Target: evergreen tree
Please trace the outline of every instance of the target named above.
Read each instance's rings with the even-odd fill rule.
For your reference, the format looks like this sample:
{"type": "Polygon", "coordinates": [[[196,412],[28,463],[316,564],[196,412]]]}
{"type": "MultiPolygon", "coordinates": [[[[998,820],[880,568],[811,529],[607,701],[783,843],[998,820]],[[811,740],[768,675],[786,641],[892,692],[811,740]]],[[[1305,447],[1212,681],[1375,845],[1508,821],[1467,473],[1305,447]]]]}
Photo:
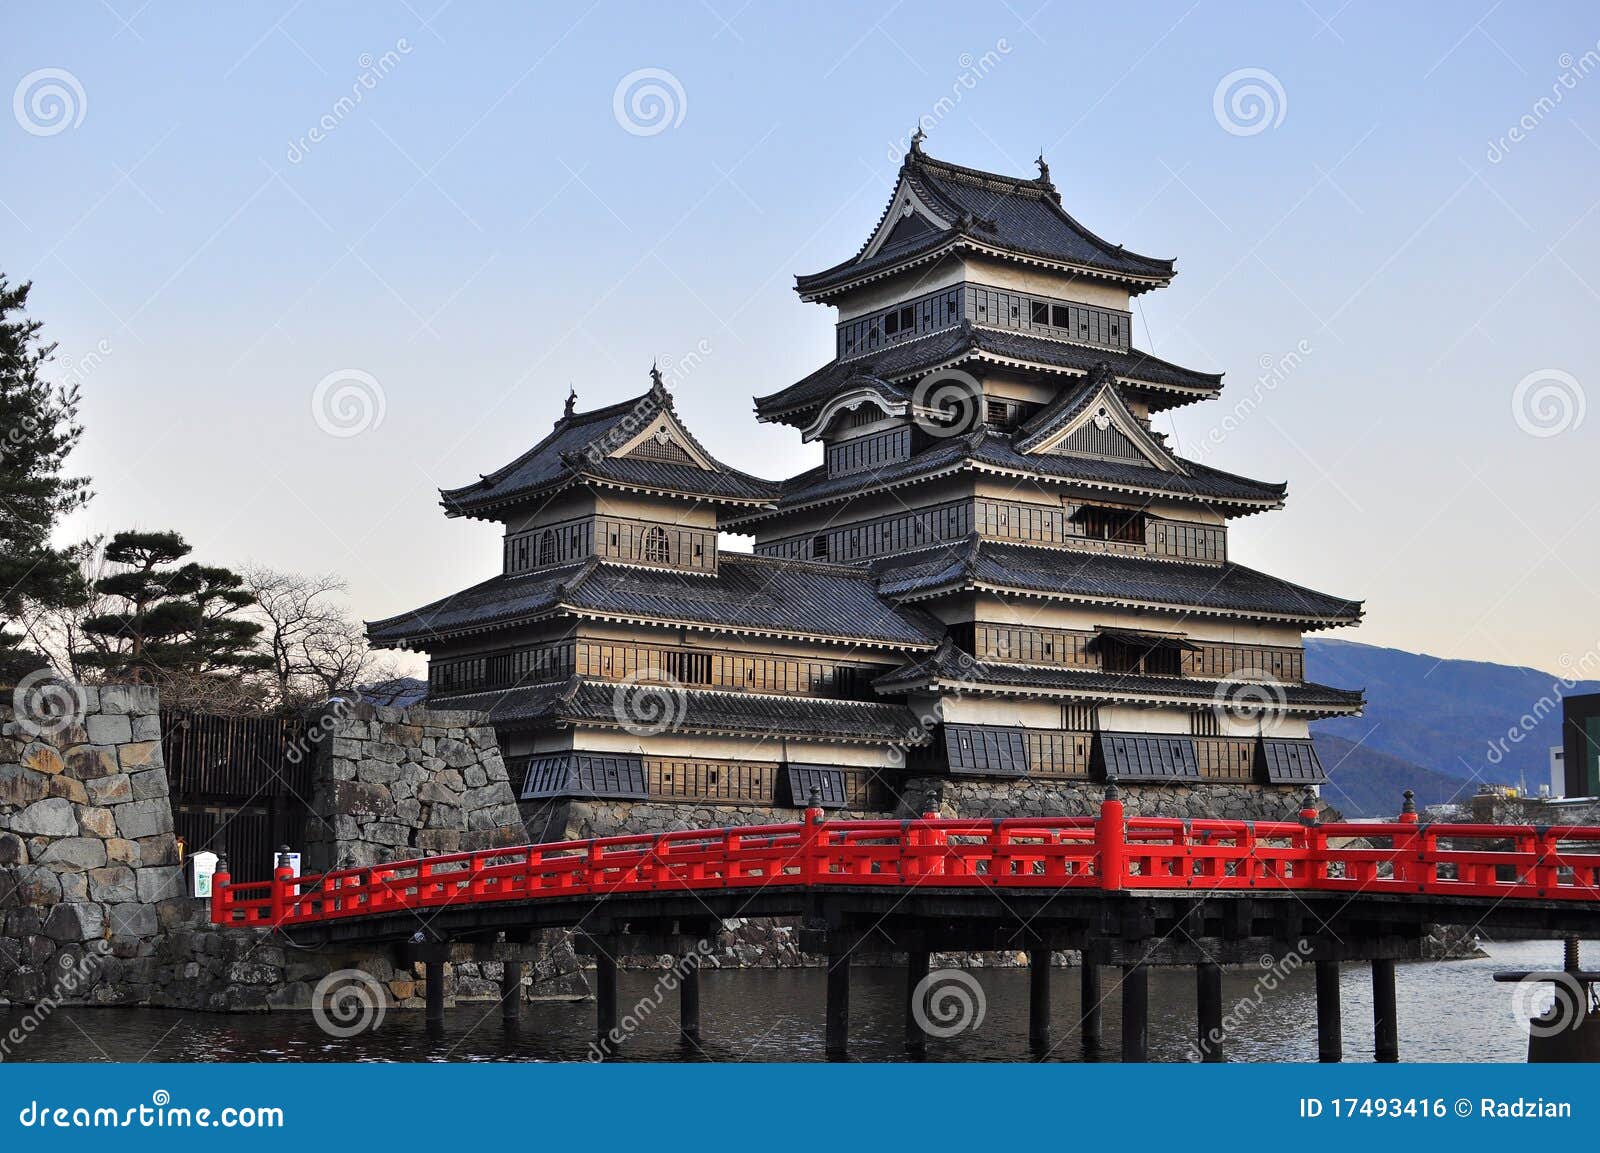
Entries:
{"type": "Polygon", "coordinates": [[[77,421],[78,387],[53,386],[41,376],[56,347],[40,340],[41,322],[23,317],[31,284],[12,287],[0,273],[0,679],[12,680],[46,664],[43,657],[22,647],[23,635],[17,628],[29,613],[81,603],[86,591],[72,556],[51,546],[51,535],[61,517],[83,506],[90,497],[87,479],[63,476],[64,460],[82,433],[77,421]]]}
{"type": "Polygon", "coordinates": [[[194,563],[178,564],[193,550],[177,532],[124,531],[115,535],[105,548],[105,561],[118,569],[94,582],[94,593],[109,599],[109,609],[82,621],[81,629],[92,645],[77,652],[79,664],[98,669],[109,678],[151,682],[170,676],[234,675],[270,668],[270,658],[254,650],[262,626],[237,614],[255,604],[241,577],[228,569],[194,563]]]}

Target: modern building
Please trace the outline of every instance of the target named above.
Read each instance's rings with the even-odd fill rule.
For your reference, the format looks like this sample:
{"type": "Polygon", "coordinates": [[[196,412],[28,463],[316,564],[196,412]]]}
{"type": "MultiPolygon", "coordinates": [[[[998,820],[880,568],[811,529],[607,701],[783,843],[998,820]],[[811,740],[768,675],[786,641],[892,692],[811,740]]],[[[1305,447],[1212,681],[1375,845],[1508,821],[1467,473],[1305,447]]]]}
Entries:
{"type": "Polygon", "coordinates": [[[1563,740],[1561,761],[1565,777],[1565,797],[1600,797],[1600,693],[1567,696],[1563,698],[1563,740]]]}
{"type": "Polygon", "coordinates": [[[368,626],[373,643],[428,651],[431,704],[486,711],[500,734],[534,836],[651,828],[695,820],[755,821],[818,798],[824,806],[865,814],[913,813],[931,805],[978,816],[1088,810],[1113,776],[1138,809],[1237,815],[1286,815],[1325,776],[1308,735],[1310,719],[1359,712],[1361,693],[1306,682],[1301,634],[1359,621],[1361,604],[1272,577],[1230,559],[1229,522],[1283,506],[1286,486],[1236,476],[1175,454],[1152,424],[1154,414],[1217,397],[1221,376],[1170,364],[1132,346],[1131,298],[1172,282],[1173,262],[1139,255],[1093,235],[1064,210],[1044,162],[1032,180],[980,172],[927,157],[916,137],[881,220],[852,259],[797,281],[800,297],[836,309],[836,358],[798,382],[756,400],[756,414],[823,445],[821,466],[776,483],[725,466],[685,428],[658,373],[643,396],[593,412],[568,408],[546,437],[513,462],[443,496],[446,514],[499,522],[505,535],[502,573],[438,603],[368,626]],[[754,537],[751,553],[719,549],[725,532],[754,537]]]}

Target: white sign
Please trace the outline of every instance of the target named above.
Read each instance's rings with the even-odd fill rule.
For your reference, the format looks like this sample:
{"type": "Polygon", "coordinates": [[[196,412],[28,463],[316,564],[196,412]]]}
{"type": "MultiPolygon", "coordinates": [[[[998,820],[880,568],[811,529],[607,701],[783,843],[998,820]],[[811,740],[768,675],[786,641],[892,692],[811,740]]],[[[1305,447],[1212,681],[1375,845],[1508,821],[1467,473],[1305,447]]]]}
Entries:
{"type": "Polygon", "coordinates": [[[192,897],[209,898],[212,894],[212,882],[218,861],[218,854],[206,850],[202,850],[190,855],[190,889],[192,897]]]}

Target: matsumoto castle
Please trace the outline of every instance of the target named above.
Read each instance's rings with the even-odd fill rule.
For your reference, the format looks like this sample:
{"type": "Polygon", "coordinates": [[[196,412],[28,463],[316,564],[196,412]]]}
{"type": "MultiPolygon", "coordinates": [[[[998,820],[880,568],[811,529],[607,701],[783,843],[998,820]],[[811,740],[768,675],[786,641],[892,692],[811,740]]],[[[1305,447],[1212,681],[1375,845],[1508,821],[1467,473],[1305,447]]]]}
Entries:
{"type": "Polygon", "coordinates": [[[1182,816],[1285,816],[1325,777],[1307,732],[1310,719],[1357,713],[1362,694],[1304,680],[1302,633],[1357,623],[1361,602],[1310,590],[1237,563],[1227,547],[1231,520],[1282,507],[1287,489],[1178,457],[1151,424],[1154,414],[1218,397],[1222,377],[1163,361],[1132,346],[1131,297],[1170,284],[1175,265],[1105,242],[1068,214],[1041,158],[1037,178],[1004,177],[933,159],[917,134],[878,225],[853,257],[796,281],[800,298],[836,309],[836,357],[799,381],[755,399],[756,416],[823,444],[824,464],[786,480],[767,480],[725,466],[682,422],[658,372],[645,394],[595,411],[568,407],[538,444],[477,481],[441,494],[446,515],[497,522],[504,530],[503,570],[473,587],[368,627],[374,644],[428,652],[431,707],[486,712],[497,732],[533,838],[787,819],[808,801],[853,814],[998,816],[1091,813],[1111,778],[1134,810],[1182,816]],[[720,550],[726,533],[753,536],[753,553],[720,550]]]}

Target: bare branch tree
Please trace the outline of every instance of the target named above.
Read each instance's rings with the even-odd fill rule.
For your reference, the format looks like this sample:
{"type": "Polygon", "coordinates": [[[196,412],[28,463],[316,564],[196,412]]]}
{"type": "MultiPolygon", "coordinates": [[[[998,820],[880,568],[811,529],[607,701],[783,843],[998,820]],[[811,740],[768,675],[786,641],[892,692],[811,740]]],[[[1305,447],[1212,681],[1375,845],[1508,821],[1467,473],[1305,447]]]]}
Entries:
{"type": "Polygon", "coordinates": [[[258,602],[253,610],[263,627],[260,643],[273,662],[271,673],[279,705],[291,707],[314,702],[339,691],[352,689],[365,682],[388,679],[396,675],[392,662],[370,650],[362,624],[350,616],[342,601],[347,588],[344,579],[332,574],[305,576],[257,566],[245,570],[246,587],[258,602]]]}

